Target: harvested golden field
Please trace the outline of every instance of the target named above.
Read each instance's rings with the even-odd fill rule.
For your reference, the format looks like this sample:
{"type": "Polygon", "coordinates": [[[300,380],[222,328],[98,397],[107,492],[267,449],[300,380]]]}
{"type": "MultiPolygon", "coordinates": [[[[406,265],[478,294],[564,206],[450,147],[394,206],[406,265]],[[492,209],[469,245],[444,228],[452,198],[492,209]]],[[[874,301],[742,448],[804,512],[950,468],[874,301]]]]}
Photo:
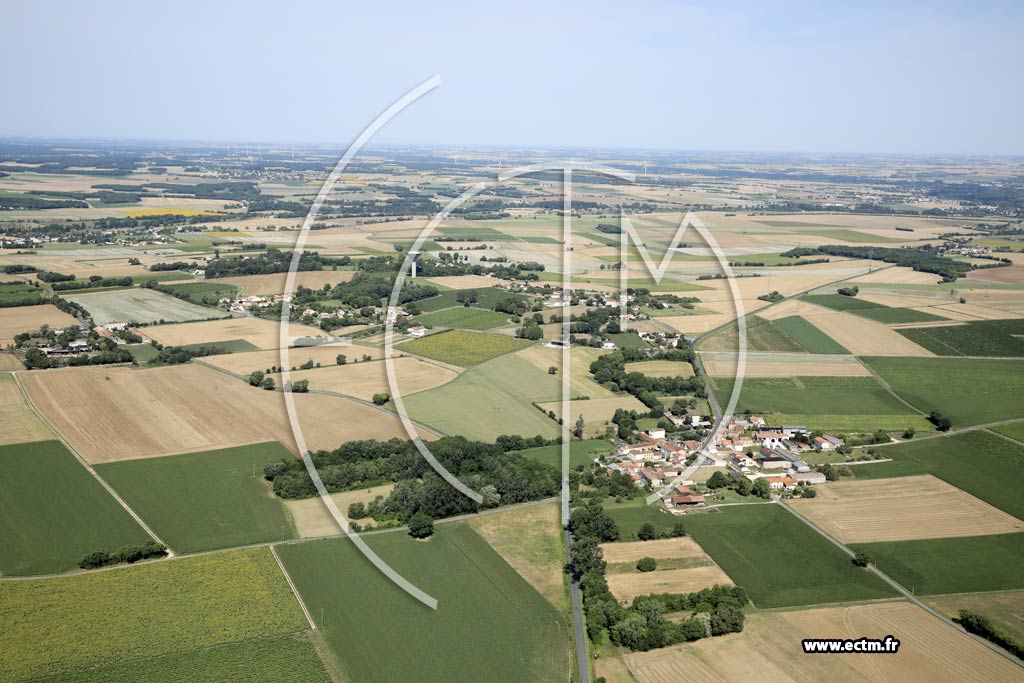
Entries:
{"type": "Polygon", "coordinates": [[[0,309],[0,346],[6,346],[13,343],[13,337],[22,332],[38,330],[42,325],[49,325],[51,329],[59,329],[78,323],[74,317],[62,311],[52,304],[12,307],[0,309]]]}
{"type": "MultiPolygon", "coordinates": [[[[240,296],[267,296],[284,293],[287,273],[275,273],[271,274],[220,278],[209,282],[218,283],[223,282],[243,286],[240,296]]],[[[301,271],[296,273],[294,290],[301,286],[319,291],[326,284],[334,285],[351,280],[357,271],[351,270],[323,270],[321,271],[301,271]]]]}
{"type": "Polygon", "coordinates": [[[566,557],[561,531],[561,521],[558,503],[552,503],[515,509],[471,518],[467,523],[482,537],[532,586],[560,612],[565,610],[567,601],[564,568],[566,557]]]}
{"type": "Polygon", "coordinates": [[[633,562],[645,557],[650,557],[658,559],[703,558],[710,559],[700,545],[690,537],[681,537],[646,541],[611,543],[601,544],[605,560],[610,564],[614,563],[633,562]]]}
{"type": "MultiPolygon", "coordinates": [[[[312,498],[285,501],[286,505],[295,525],[299,538],[315,538],[338,535],[343,533],[318,495],[312,498]]],[[[395,484],[389,484],[368,488],[336,493],[329,495],[342,514],[348,519],[348,506],[356,502],[368,503],[378,496],[387,497],[395,484]]]]}
{"type": "Polygon", "coordinates": [[[52,431],[44,424],[38,418],[25,401],[21,391],[11,373],[1,373],[0,378],[0,444],[13,444],[50,439],[54,438],[52,431]]]}
{"type": "MultiPolygon", "coordinates": [[[[693,334],[702,334],[736,319],[735,305],[732,299],[727,300],[702,302],[696,312],[690,315],[670,316],[660,316],[656,320],[670,326],[679,332],[693,334]]],[[[755,298],[741,300],[743,313],[748,314],[771,305],[755,298]]]]}
{"type": "MultiPolygon", "coordinates": [[[[308,380],[310,390],[326,390],[369,401],[375,393],[391,393],[386,374],[386,367],[383,361],[349,363],[343,366],[333,365],[317,369],[299,371],[291,373],[292,381],[308,380]]],[[[458,376],[458,372],[446,367],[409,356],[394,359],[395,377],[402,397],[445,384],[458,376]]]]}
{"type": "Polygon", "coordinates": [[[610,591],[620,601],[630,603],[636,596],[654,593],[682,593],[691,592],[716,585],[732,585],[732,580],[714,562],[695,541],[688,537],[680,537],[660,540],[601,544],[604,558],[610,567],[606,576],[610,591]],[[635,562],[644,557],[655,558],[659,566],[654,572],[640,572],[635,569],[635,562]]]}
{"type": "MultiPolygon", "coordinates": [[[[259,390],[213,369],[191,364],[141,370],[124,367],[83,367],[25,373],[19,376],[33,403],[55,430],[90,463],[203,451],[276,440],[297,453],[286,411],[283,393],[259,390]]],[[[322,395],[295,395],[296,407],[309,449],[333,449],[346,440],[369,438],[383,439],[406,436],[397,417],[382,411],[344,398],[322,395]]]]}
{"type": "MultiPolygon", "coordinates": [[[[570,393],[572,397],[587,396],[592,399],[613,397],[612,392],[595,382],[589,373],[589,365],[600,356],[610,351],[585,347],[572,347],[570,359],[571,370],[570,393]]],[[[547,372],[550,367],[556,367],[560,374],[562,365],[562,349],[552,348],[545,346],[533,346],[517,352],[517,355],[527,360],[535,367],[543,371],[547,372]]]]}
{"type": "Polygon", "coordinates": [[[639,372],[647,376],[654,377],[674,377],[678,376],[689,377],[693,376],[693,368],[689,363],[683,362],[660,360],[644,361],[629,363],[625,365],[626,372],[639,372]]]}
{"type": "Polygon", "coordinates": [[[24,369],[23,365],[17,357],[11,353],[0,352],[0,372],[14,371],[24,369]]]}
{"type": "Polygon", "coordinates": [[[961,320],[989,320],[1024,317],[1024,312],[1011,302],[996,302],[982,305],[980,299],[978,304],[972,303],[975,299],[969,298],[967,304],[958,304],[954,303],[930,308],[925,311],[961,320]]]}
{"type": "Polygon", "coordinates": [[[606,577],[610,591],[620,602],[629,603],[637,596],[655,593],[684,593],[693,592],[716,585],[731,585],[732,581],[727,574],[715,564],[678,569],[661,569],[649,572],[613,573],[609,572],[606,577]]]}
{"type": "Polygon", "coordinates": [[[789,300],[767,309],[761,313],[761,317],[772,320],[793,315],[800,315],[854,355],[877,356],[930,356],[934,354],[912,342],[887,326],[865,318],[848,313],[827,309],[805,301],[789,300]]]}
{"type": "Polygon", "coordinates": [[[876,293],[869,291],[862,291],[857,298],[895,308],[902,308],[925,307],[928,312],[942,316],[942,311],[932,310],[926,307],[934,307],[945,304],[956,303],[956,299],[951,299],[947,296],[926,296],[907,294],[876,293]]]}
{"type": "Polygon", "coordinates": [[[902,266],[878,269],[868,274],[854,278],[851,282],[859,284],[877,283],[886,284],[936,284],[941,278],[935,274],[917,271],[902,266]]]}
{"type": "MultiPolygon", "coordinates": [[[[834,376],[849,377],[856,376],[869,376],[871,372],[853,356],[817,354],[751,352],[747,355],[744,377],[834,376]]],[[[736,353],[703,351],[700,355],[706,371],[710,376],[734,377],[736,373],[737,357],[736,353]]]]}
{"type": "MultiPolygon", "coordinates": [[[[611,419],[617,409],[632,410],[645,413],[648,409],[640,401],[631,396],[592,399],[588,400],[573,400],[569,402],[569,422],[572,426],[579,416],[583,416],[585,435],[594,435],[601,436],[605,434],[607,424],[611,419]]],[[[562,404],[560,400],[538,404],[545,412],[550,410],[555,412],[556,416],[561,417],[562,404]]]]}
{"type": "Polygon", "coordinates": [[[770,683],[875,683],[879,681],[914,683],[1007,683],[1020,680],[1020,668],[962,632],[907,602],[895,602],[791,611],[749,613],[743,633],[699,640],[695,643],[594,661],[597,675],[604,675],[609,683],[697,683],[748,680],[770,683]],[[808,638],[884,638],[891,634],[902,642],[896,654],[803,654],[799,641],[808,638]]]}
{"type": "Polygon", "coordinates": [[[836,482],[816,487],[818,494],[816,498],[792,500],[789,504],[823,530],[844,543],[876,542],[1002,534],[1024,531],[1024,522],[931,475],[836,482]]]}
{"type": "MultiPolygon", "coordinates": [[[[240,339],[248,342],[262,349],[280,349],[280,322],[265,319],[245,317],[190,323],[151,326],[144,329],[145,334],[163,345],[177,346],[181,345],[223,342],[240,339]]],[[[296,338],[306,336],[327,336],[326,332],[317,328],[294,323],[289,324],[289,337],[292,344],[296,338]]]]}
{"type": "MultiPolygon", "coordinates": [[[[373,359],[383,358],[383,348],[349,344],[327,344],[312,347],[292,348],[288,349],[289,367],[297,367],[310,360],[325,366],[336,365],[337,355],[345,355],[348,363],[360,360],[364,355],[368,355],[373,359]]],[[[281,365],[281,349],[265,350],[204,357],[196,362],[212,365],[239,374],[247,375],[255,370],[264,370],[281,365]]]]}

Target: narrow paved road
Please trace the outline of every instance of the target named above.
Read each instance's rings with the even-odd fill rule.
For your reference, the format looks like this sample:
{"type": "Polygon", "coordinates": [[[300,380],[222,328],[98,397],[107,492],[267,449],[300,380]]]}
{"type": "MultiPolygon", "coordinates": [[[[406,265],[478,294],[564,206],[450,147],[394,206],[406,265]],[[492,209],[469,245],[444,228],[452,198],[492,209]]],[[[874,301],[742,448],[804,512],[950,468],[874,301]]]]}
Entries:
{"type": "MultiPolygon", "coordinates": [[[[938,611],[920,600],[917,596],[895,580],[872,564],[867,568],[911,602],[942,621],[972,638],[994,652],[1024,669],[1024,662],[991,642],[981,637],[970,633],[938,611]]],[[[854,551],[815,525],[809,520],[778,497],[773,495],[772,500],[820,535],[830,542],[852,559],[855,555],[854,551]]],[[[893,634],[898,638],[900,634],[893,634]]]]}
{"type": "MultiPolygon", "coordinates": [[[[580,683],[590,683],[590,676],[587,643],[581,593],[578,581],[570,574],[571,603],[572,603],[575,646],[580,683]]],[[[562,496],[563,519],[568,519],[569,503],[568,494],[562,496]]],[[[572,535],[567,526],[565,530],[566,550],[568,557],[572,541],[572,535]]]]}

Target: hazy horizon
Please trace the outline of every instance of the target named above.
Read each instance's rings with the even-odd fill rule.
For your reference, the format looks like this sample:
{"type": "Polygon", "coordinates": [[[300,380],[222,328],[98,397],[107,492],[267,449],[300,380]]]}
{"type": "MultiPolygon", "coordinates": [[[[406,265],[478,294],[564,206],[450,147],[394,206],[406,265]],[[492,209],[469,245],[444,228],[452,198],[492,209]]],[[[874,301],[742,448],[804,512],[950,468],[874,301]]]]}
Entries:
{"type": "Polygon", "coordinates": [[[160,8],[113,2],[96,7],[59,2],[12,7],[0,33],[11,54],[23,57],[7,79],[13,102],[0,113],[0,138],[127,142],[344,146],[385,107],[420,82],[439,73],[443,84],[392,121],[374,141],[375,146],[821,155],[1022,156],[1024,145],[1018,122],[1024,103],[1022,81],[1024,6],[990,1],[976,5],[905,3],[898,6],[870,2],[851,7],[792,2],[772,6],[642,2],[628,7],[602,3],[539,4],[486,8],[473,4],[451,5],[442,10],[411,5],[368,7],[308,3],[287,14],[266,3],[182,4],[174,16],[160,8]]]}

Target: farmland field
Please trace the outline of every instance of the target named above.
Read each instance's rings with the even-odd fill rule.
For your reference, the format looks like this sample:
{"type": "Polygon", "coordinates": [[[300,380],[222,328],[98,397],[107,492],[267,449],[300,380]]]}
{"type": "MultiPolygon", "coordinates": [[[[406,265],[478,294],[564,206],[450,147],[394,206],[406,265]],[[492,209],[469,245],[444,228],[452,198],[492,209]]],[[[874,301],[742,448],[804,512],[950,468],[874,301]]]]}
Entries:
{"type": "MultiPolygon", "coordinates": [[[[887,324],[896,323],[909,323],[939,321],[943,321],[948,319],[929,313],[911,308],[900,308],[882,308],[862,309],[853,312],[859,316],[887,324]]],[[[909,337],[912,341],[916,341],[913,337],[909,337]]]]}
{"type": "Polygon", "coordinates": [[[880,569],[905,586],[922,595],[988,591],[1024,588],[1024,574],[1018,570],[1024,563],[1024,533],[880,543],[864,543],[851,546],[857,550],[867,551],[874,557],[880,569]]]}
{"type": "MultiPolygon", "coordinates": [[[[214,279],[208,282],[219,284],[223,283],[241,288],[241,296],[267,296],[283,293],[286,279],[287,273],[274,273],[270,274],[250,275],[214,279]]],[[[319,271],[299,271],[295,273],[295,279],[294,288],[297,289],[301,286],[320,291],[326,283],[333,285],[351,280],[357,271],[351,270],[321,270],[319,271]]]]}
{"type": "Polygon", "coordinates": [[[1015,422],[1017,423],[1005,424],[991,428],[996,432],[1008,436],[1020,442],[1024,442],[1024,422],[1015,422]]]}
{"type": "MultiPolygon", "coordinates": [[[[582,416],[584,423],[584,436],[593,437],[604,436],[612,418],[618,409],[637,411],[642,414],[647,411],[647,407],[632,395],[584,400],[570,400],[569,405],[568,421],[574,426],[577,419],[582,416]]],[[[553,411],[557,418],[562,418],[562,405],[561,401],[538,403],[538,407],[546,411],[553,411]]]]}
{"type": "Polygon", "coordinates": [[[35,305],[43,303],[42,294],[44,290],[22,281],[12,281],[8,282],[0,282],[0,307],[35,305]]]}
{"type": "MultiPolygon", "coordinates": [[[[245,382],[196,363],[189,364],[140,370],[124,367],[83,367],[24,374],[21,378],[35,405],[59,434],[90,463],[204,451],[276,440],[295,449],[291,427],[285,410],[283,394],[251,387],[245,382]]],[[[295,395],[296,409],[310,448],[333,449],[346,440],[362,438],[385,439],[406,434],[398,419],[386,412],[345,398],[313,394],[295,395]]]]}
{"type": "Polygon", "coordinates": [[[460,330],[452,330],[405,342],[395,346],[399,350],[459,366],[466,367],[478,364],[504,354],[531,346],[535,342],[501,335],[468,332],[460,330]]]}
{"type": "MultiPolygon", "coordinates": [[[[589,439],[587,440],[573,440],[570,445],[570,468],[574,469],[578,466],[591,463],[597,454],[607,454],[612,452],[613,448],[609,442],[602,439],[589,439]]],[[[562,445],[557,444],[528,449],[518,452],[525,456],[552,465],[560,470],[562,459],[561,451],[562,445]]]]}
{"type": "Polygon", "coordinates": [[[732,581],[713,561],[693,539],[686,537],[659,540],[601,544],[604,558],[608,564],[607,580],[610,590],[619,601],[630,602],[637,596],[655,593],[683,593],[692,592],[716,585],[731,585],[732,581]],[[635,567],[636,562],[643,557],[652,557],[659,565],[655,571],[640,573],[635,567]]]}
{"type": "Polygon", "coordinates": [[[846,296],[838,294],[820,294],[816,295],[806,295],[802,298],[807,301],[833,310],[842,311],[858,311],[872,309],[883,309],[888,308],[883,305],[855,297],[846,296]]]}
{"type": "Polygon", "coordinates": [[[933,426],[924,415],[909,414],[828,414],[772,413],[765,416],[768,426],[777,427],[789,424],[803,425],[811,429],[842,433],[872,433],[878,431],[898,431],[913,428],[918,432],[933,430],[933,426]]]}
{"type": "Polygon", "coordinates": [[[500,434],[541,435],[551,438],[559,434],[559,425],[530,404],[536,401],[553,401],[559,399],[561,388],[560,378],[549,374],[518,354],[514,353],[502,356],[468,369],[457,378],[442,386],[409,396],[404,403],[412,418],[445,433],[463,435],[469,438],[491,441],[500,434]]]}
{"type": "Polygon", "coordinates": [[[6,308],[0,308],[0,346],[6,346],[13,343],[13,337],[23,332],[38,330],[42,325],[48,325],[52,329],[61,329],[77,323],[74,317],[65,313],[52,304],[46,304],[35,306],[25,306],[6,308]]]}
{"type": "Polygon", "coordinates": [[[141,544],[150,537],[121,506],[59,441],[44,441],[34,443],[0,446],[0,469],[4,474],[4,482],[0,490],[0,575],[41,574],[75,569],[80,558],[88,553],[102,549],[115,550],[128,543],[141,544]]]}
{"type": "Polygon", "coordinates": [[[277,550],[327,642],[350,680],[490,681],[567,680],[571,672],[569,631],[565,618],[464,522],[438,526],[429,541],[418,542],[399,532],[367,536],[366,541],[389,564],[439,601],[436,612],[415,601],[362,559],[347,538],[287,544],[277,550]],[[337,570],[345,566],[345,580],[338,580],[337,570]]]}
{"type": "MultiPolygon", "coordinates": [[[[259,318],[245,317],[190,323],[153,326],[145,329],[146,335],[164,345],[177,346],[196,344],[214,345],[218,342],[234,340],[244,340],[261,349],[280,349],[280,322],[259,318]]],[[[291,322],[289,326],[289,339],[292,344],[296,338],[306,336],[318,336],[325,337],[329,334],[317,328],[291,322]]]]}
{"type": "Polygon", "coordinates": [[[477,301],[470,307],[481,309],[492,309],[498,301],[515,295],[494,286],[481,287],[478,285],[474,287],[457,286],[450,278],[439,278],[439,284],[450,285],[459,288],[441,292],[438,296],[415,302],[422,312],[432,312],[462,305],[456,300],[459,292],[469,289],[476,293],[477,301]]]}
{"type": "Polygon", "coordinates": [[[97,471],[175,552],[188,553],[285,539],[294,535],[283,506],[261,475],[264,464],[294,456],[279,443],[271,442],[215,451],[131,460],[97,465],[97,471]]]}
{"type": "Polygon", "coordinates": [[[952,436],[877,448],[877,453],[894,461],[854,467],[857,478],[876,479],[929,473],[974,496],[1020,519],[1024,519],[1024,500],[1020,495],[1021,472],[1024,467],[1024,447],[980,430],[952,436]]]}
{"type": "Polygon", "coordinates": [[[850,312],[833,310],[813,304],[804,299],[792,299],[783,302],[761,313],[761,316],[773,320],[795,315],[801,316],[816,328],[854,355],[897,356],[931,356],[928,350],[912,342],[888,326],[850,312]]]}
{"type": "Polygon", "coordinates": [[[227,317],[228,313],[222,309],[200,306],[154,290],[145,288],[133,288],[114,291],[83,294],[67,294],[62,297],[79,304],[87,309],[97,324],[102,324],[115,320],[142,323],[148,323],[162,321],[172,322],[227,317]]]}
{"type": "MultiPolygon", "coordinates": [[[[913,411],[889,393],[871,377],[811,377],[774,378],[750,378],[743,381],[741,397],[736,410],[741,411],[748,409],[756,413],[773,413],[794,414],[807,413],[812,410],[819,415],[875,415],[888,417],[893,416],[914,415],[913,411]]],[[[714,382],[719,387],[722,396],[730,396],[735,382],[729,378],[715,378],[714,382]]]]}
{"type": "Polygon", "coordinates": [[[845,554],[778,505],[742,505],[722,508],[718,513],[688,515],[683,519],[686,530],[737,585],[744,587],[756,606],[766,608],[873,599],[894,595],[893,591],[876,576],[854,566],[845,554]]]}
{"type": "Polygon", "coordinates": [[[42,440],[53,438],[53,434],[46,425],[39,420],[27,404],[13,376],[9,373],[0,373],[0,444],[11,444],[42,440]]]}
{"type": "Polygon", "coordinates": [[[942,612],[951,618],[957,617],[960,609],[967,609],[984,615],[993,621],[996,626],[1006,634],[1019,642],[1024,642],[1024,591],[1006,591],[1004,592],[988,592],[980,594],[964,594],[940,596],[927,599],[926,603],[942,612]]]}
{"type": "MultiPolygon", "coordinates": [[[[314,538],[339,535],[343,532],[319,496],[301,499],[291,499],[284,501],[300,538],[314,538]]],[[[346,491],[330,494],[330,497],[341,512],[347,518],[349,504],[356,502],[368,503],[378,496],[387,497],[394,485],[390,483],[371,487],[346,491]]]]}
{"type": "Polygon", "coordinates": [[[1021,417],[1024,413],[1024,360],[973,359],[953,358],[894,358],[869,357],[862,359],[884,379],[897,394],[923,412],[938,410],[951,419],[955,428],[971,425],[1021,417]]]}
{"type": "Polygon", "coordinates": [[[687,362],[659,360],[645,361],[627,363],[625,367],[626,372],[638,372],[651,377],[691,377],[694,373],[692,365],[687,362]]]}
{"type": "Polygon", "coordinates": [[[595,660],[595,672],[609,683],[661,683],[752,680],[774,683],[814,683],[822,681],[849,683],[959,681],[1006,683],[1020,679],[1020,668],[957,629],[941,621],[907,601],[886,603],[749,613],[742,634],[702,639],[695,643],[595,660]],[[880,639],[892,634],[902,642],[896,654],[858,656],[846,654],[782,657],[778,653],[791,651],[802,639],[827,637],[849,639],[864,637],[880,639]]]}
{"type": "MultiPolygon", "coordinates": [[[[332,366],[336,364],[336,357],[340,354],[345,355],[348,363],[355,364],[364,355],[369,355],[373,359],[383,358],[383,349],[378,347],[332,344],[301,348],[293,348],[288,350],[290,366],[297,367],[310,360],[325,366],[332,366]]],[[[198,362],[215,366],[237,374],[246,375],[255,370],[265,371],[281,364],[281,354],[279,349],[264,351],[255,351],[242,354],[230,354],[204,357],[198,362]]]]}
{"type": "Polygon", "coordinates": [[[564,568],[567,558],[562,531],[560,511],[557,503],[546,504],[518,508],[471,518],[467,523],[479,535],[540,594],[558,611],[564,613],[569,609],[564,568]]]}
{"type": "Polygon", "coordinates": [[[436,311],[415,318],[416,322],[430,327],[447,327],[459,329],[486,330],[506,324],[509,318],[507,314],[479,308],[468,308],[460,306],[436,311]]]}
{"type": "MultiPolygon", "coordinates": [[[[332,364],[324,368],[291,372],[292,381],[308,380],[310,390],[326,390],[369,401],[377,393],[392,393],[387,379],[385,362],[371,362],[349,363],[343,366],[332,364]]],[[[403,396],[441,386],[457,377],[458,373],[450,368],[412,357],[395,357],[394,364],[396,382],[403,396]]],[[[301,352],[296,352],[296,357],[301,357],[301,352]]],[[[347,354],[354,357],[358,354],[347,354]]]]}
{"type": "MultiPolygon", "coordinates": [[[[745,377],[840,376],[869,376],[869,371],[855,357],[844,355],[838,356],[812,355],[800,353],[779,354],[750,352],[746,356],[745,377]]],[[[708,375],[730,377],[735,376],[737,363],[737,353],[702,351],[700,356],[708,375]]]]}
{"type": "Polygon", "coordinates": [[[297,602],[268,548],[258,548],[173,560],[52,579],[0,582],[0,621],[6,625],[0,632],[0,679],[18,681],[38,676],[50,675],[262,637],[295,633],[309,627],[297,602]]]}
{"type": "MultiPolygon", "coordinates": [[[[746,321],[747,351],[801,353],[805,351],[803,347],[779,328],[773,322],[757,316],[749,316],[746,321]]],[[[734,324],[708,338],[707,342],[701,344],[700,349],[710,351],[727,351],[736,352],[738,348],[738,327],[734,324]]]]}
{"type": "Polygon", "coordinates": [[[216,305],[221,297],[235,298],[239,292],[239,287],[216,280],[209,281],[197,281],[178,283],[171,283],[164,285],[176,293],[186,296],[189,301],[196,304],[216,305]]]}
{"type": "Polygon", "coordinates": [[[971,321],[961,325],[955,325],[901,329],[897,330],[909,339],[938,355],[969,356],[1020,357],[1024,356],[1024,319],[1009,319],[1007,320],[993,320],[971,321]]]}
{"type": "Polygon", "coordinates": [[[224,681],[243,680],[249,683],[279,683],[284,680],[293,683],[332,683],[308,636],[294,635],[264,637],[225,645],[163,655],[116,665],[63,674],[41,680],[40,683],[220,683],[224,681]]]}
{"type": "Polygon", "coordinates": [[[790,316],[774,320],[774,325],[780,329],[810,353],[815,354],[849,354],[848,350],[833,340],[820,330],[805,319],[799,316],[790,316]]]}
{"type": "Polygon", "coordinates": [[[1024,522],[930,475],[886,479],[839,481],[816,487],[818,494],[815,498],[792,500],[790,505],[833,537],[845,543],[856,543],[1000,534],[1024,531],[1024,522]]]}

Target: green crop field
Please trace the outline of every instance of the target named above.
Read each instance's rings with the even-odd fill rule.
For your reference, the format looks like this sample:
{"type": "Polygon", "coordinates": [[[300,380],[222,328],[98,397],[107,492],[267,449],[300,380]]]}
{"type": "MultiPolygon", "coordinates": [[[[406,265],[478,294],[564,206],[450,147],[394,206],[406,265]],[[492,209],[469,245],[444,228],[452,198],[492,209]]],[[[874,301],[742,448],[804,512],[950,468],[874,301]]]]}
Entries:
{"type": "Polygon", "coordinates": [[[1024,442],[1024,422],[1018,422],[1016,423],[1006,424],[998,426],[992,428],[994,431],[1014,439],[1021,442],[1024,442]]]}
{"type": "Polygon", "coordinates": [[[541,435],[550,438],[559,435],[559,426],[531,403],[560,400],[561,378],[549,374],[518,354],[507,354],[468,369],[455,379],[439,387],[405,397],[404,403],[412,418],[445,433],[463,435],[469,438],[491,441],[500,434],[541,435]]]}
{"type": "Polygon", "coordinates": [[[846,433],[872,433],[879,430],[888,431],[901,431],[912,427],[918,432],[925,432],[933,430],[933,426],[924,415],[912,414],[839,414],[771,413],[764,416],[768,425],[775,427],[792,424],[803,425],[812,430],[846,433]]]}
{"type": "MultiPolygon", "coordinates": [[[[747,350],[759,352],[806,352],[805,348],[798,343],[771,321],[754,315],[746,317],[747,350]]],[[[738,326],[734,323],[708,338],[707,341],[700,344],[701,350],[735,351],[739,348],[738,341],[738,326]]]]}
{"type": "Polygon", "coordinates": [[[38,683],[219,683],[236,680],[251,683],[332,683],[308,636],[301,635],[288,635],[256,639],[214,647],[169,654],[112,666],[91,669],[38,679],[38,683]]]}
{"type": "Polygon", "coordinates": [[[18,282],[0,283],[0,307],[34,305],[43,303],[43,299],[42,294],[44,290],[38,287],[20,281],[18,282]]]}
{"type": "Polygon", "coordinates": [[[309,625],[270,551],[266,547],[192,557],[50,579],[0,582],[0,680],[15,681],[102,666],[256,638],[297,633],[309,625]]]}
{"type": "Polygon", "coordinates": [[[435,327],[447,327],[463,329],[484,330],[506,324],[509,318],[508,314],[477,308],[455,307],[428,313],[416,318],[416,322],[425,325],[435,327]]]}
{"type": "Polygon", "coordinates": [[[856,315],[887,324],[925,322],[947,320],[946,318],[925,312],[907,308],[873,308],[853,311],[856,315]]]}
{"type": "Polygon", "coordinates": [[[795,231],[796,234],[807,235],[814,235],[822,237],[841,240],[847,242],[863,244],[880,243],[894,243],[912,241],[914,237],[898,238],[892,238],[846,229],[826,229],[824,230],[803,230],[795,231]]]}
{"type": "Polygon", "coordinates": [[[871,309],[885,309],[889,307],[875,303],[860,298],[835,294],[817,294],[815,295],[806,295],[802,298],[807,301],[833,310],[842,311],[859,311],[871,309]]]}
{"type": "Polygon", "coordinates": [[[620,348],[639,348],[641,349],[650,348],[650,345],[638,335],[627,332],[621,332],[619,333],[607,335],[609,339],[615,343],[620,348]]]}
{"type": "Polygon", "coordinates": [[[392,567],[439,601],[435,611],[417,602],[365,561],[347,538],[289,544],[279,547],[280,556],[320,629],[321,634],[351,680],[476,682],[567,681],[571,674],[571,634],[564,618],[464,522],[438,526],[429,541],[416,541],[401,532],[366,536],[367,543],[392,567]]]}
{"type": "Polygon", "coordinates": [[[283,505],[274,495],[262,475],[263,465],[293,455],[276,441],[206,452],[122,461],[97,465],[96,469],[175,552],[195,552],[292,538],[294,534],[283,505]]]}
{"type": "Polygon", "coordinates": [[[23,575],[51,573],[76,569],[80,557],[100,549],[114,550],[126,544],[144,543],[150,537],[58,440],[0,446],[0,470],[3,480],[0,490],[0,571],[5,575],[23,575]]]}
{"type": "MultiPolygon", "coordinates": [[[[807,414],[812,409],[816,415],[852,415],[893,416],[916,415],[913,411],[888,392],[871,377],[795,377],[791,378],[745,378],[737,410],[741,412],[747,409],[757,413],[807,414]]],[[[729,397],[735,381],[730,378],[713,378],[722,396],[729,397]]]]}
{"type": "Polygon", "coordinates": [[[971,321],[965,324],[935,327],[902,329],[896,330],[902,335],[938,355],[957,356],[1024,357],[1024,319],[971,321]]]}
{"type": "Polygon", "coordinates": [[[942,594],[992,591],[1024,587],[1024,572],[1019,571],[1024,564],[1024,533],[851,545],[853,549],[866,551],[872,555],[880,569],[905,586],[918,594],[942,594]]]}
{"type": "MultiPolygon", "coordinates": [[[[580,441],[572,441],[570,445],[570,468],[575,468],[580,465],[585,465],[593,462],[593,453],[610,453],[614,449],[610,443],[602,439],[589,439],[580,441]]],[[[552,465],[560,470],[562,459],[562,445],[557,445],[544,446],[518,452],[525,456],[552,465]]]]}
{"type": "Polygon", "coordinates": [[[892,462],[858,466],[853,469],[857,477],[870,479],[921,474],[931,474],[1019,518],[1024,520],[1024,498],[1020,494],[1021,485],[1024,481],[1024,446],[982,431],[973,431],[953,436],[922,440],[877,448],[877,453],[885,457],[892,458],[892,462]]]}
{"type": "Polygon", "coordinates": [[[223,297],[235,298],[241,289],[239,286],[226,283],[219,283],[215,281],[195,281],[176,284],[167,284],[167,288],[186,297],[188,301],[198,304],[216,305],[219,299],[223,297]]]}
{"type": "Polygon", "coordinates": [[[507,353],[531,346],[534,342],[503,335],[467,332],[460,330],[452,330],[401,343],[395,347],[402,351],[463,367],[475,365],[507,353]]]}
{"type": "Polygon", "coordinates": [[[467,290],[460,290],[454,289],[443,291],[437,296],[415,302],[419,309],[427,313],[463,305],[456,300],[460,291],[474,291],[477,295],[477,301],[470,307],[476,309],[492,309],[501,300],[509,297],[522,296],[508,292],[498,287],[489,287],[467,290]]]}
{"type": "Polygon", "coordinates": [[[454,238],[495,241],[504,241],[517,240],[518,238],[508,234],[500,232],[491,227],[482,227],[468,226],[466,227],[440,227],[436,230],[446,237],[454,238]]]}
{"type": "Polygon", "coordinates": [[[773,321],[774,325],[785,333],[811,354],[849,354],[848,350],[836,342],[830,337],[801,316],[790,316],[773,321]]]}
{"type": "Polygon", "coordinates": [[[1024,413],[1024,360],[936,358],[867,357],[862,359],[884,379],[898,395],[925,413],[937,409],[953,421],[954,428],[1021,417],[1024,413]]]}
{"type": "MultiPolygon", "coordinates": [[[[892,596],[896,593],[876,576],[854,566],[848,556],[779,505],[740,505],[721,508],[718,513],[688,515],[682,520],[687,533],[695,539],[736,584],[745,588],[756,606],[767,608],[874,599],[892,596]]],[[[615,508],[612,504],[606,507],[614,514],[615,508]]],[[[679,519],[663,515],[674,522],[679,519]]]]}
{"type": "Polygon", "coordinates": [[[200,306],[154,290],[145,288],[132,288],[123,290],[85,294],[62,294],[62,298],[78,303],[87,309],[97,324],[102,324],[115,320],[141,323],[186,321],[228,317],[227,312],[217,308],[200,306]]]}

